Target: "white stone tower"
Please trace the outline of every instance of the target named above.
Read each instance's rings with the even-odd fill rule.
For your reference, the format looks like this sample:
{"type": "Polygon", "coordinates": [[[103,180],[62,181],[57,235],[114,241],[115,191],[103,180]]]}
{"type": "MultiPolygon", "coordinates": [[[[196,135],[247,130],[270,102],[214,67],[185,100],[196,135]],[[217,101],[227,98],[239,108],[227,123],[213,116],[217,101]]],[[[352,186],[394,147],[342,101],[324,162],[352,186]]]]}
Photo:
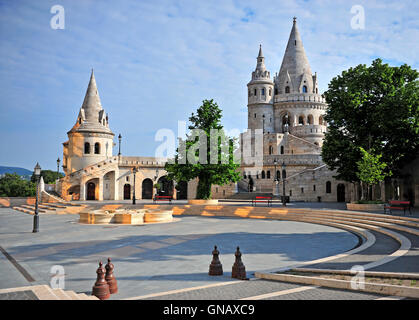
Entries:
{"type": "Polygon", "coordinates": [[[274,84],[270,77],[270,73],[266,68],[261,45],[257,59],[257,63],[255,71],[252,72],[252,80],[247,84],[248,90],[248,128],[253,130],[258,129],[263,129],[263,132],[270,133],[274,131],[274,117],[273,110],[274,84]]]}
{"type": "Polygon", "coordinates": [[[108,116],[102,107],[95,79],[93,69],[84,100],[79,112],[76,123],[71,130],[67,133],[69,140],[63,143],[64,147],[63,163],[63,167],[67,175],[112,156],[113,141],[114,133],[109,129],[108,116]]]}
{"type": "Polygon", "coordinates": [[[275,121],[275,132],[285,132],[286,115],[288,116],[289,132],[296,136],[304,139],[318,146],[322,146],[322,142],[326,128],[326,124],[323,117],[326,109],[325,99],[319,94],[317,78],[317,74],[313,75],[310,67],[297,26],[296,18],[294,18],[292,28],[279,73],[274,77],[275,89],[274,107],[275,121]]]}

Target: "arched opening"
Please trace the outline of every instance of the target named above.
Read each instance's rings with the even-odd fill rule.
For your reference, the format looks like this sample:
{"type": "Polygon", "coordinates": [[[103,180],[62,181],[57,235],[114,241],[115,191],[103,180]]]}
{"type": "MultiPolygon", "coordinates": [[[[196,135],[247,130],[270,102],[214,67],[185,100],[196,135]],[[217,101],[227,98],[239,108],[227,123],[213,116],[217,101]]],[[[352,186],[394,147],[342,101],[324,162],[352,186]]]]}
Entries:
{"type": "Polygon", "coordinates": [[[312,115],[308,115],[307,120],[309,125],[312,125],[314,121],[313,118],[313,116],[312,115]]]}
{"type": "Polygon", "coordinates": [[[269,155],[272,155],[273,153],[273,146],[269,146],[269,155]]]}
{"type": "Polygon", "coordinates": [[[343,184],[338,184],[337,189],[337,202],[345,202],[345,185],[343,184]]]}
{"type": "Polygon", "coordinates": [[[94,146],[94,153],[96,154],[100,154],[100,145],[97,141],[94,146]]]}
{"type": "Polygon", "coordinates": [[[272,178],[270,176],[270,170],[268,170],[267,173],[267,179],[268,179],[272,178]]]}
{"type": "Polygon", "coordinates": [[[131,199],[131,185],[129,184],[125,184],[123,190],[123,199],[126,200],[131,199]]]}
{"type": "Polygon", "coordinates": [[[323,125],[324,123],[323,116],[320,116],[319,119],[319,125],[323,125]]]}
{"type": "Polygon", "coordinates": [[[151,179],[147,178],[148,179],[144,179],[142,183],[142,199],[152,199],[153,191],[153,183],[151,179]]]}
{"type": "Polygon", "coordinates": [[[326,193],[331,193],[331,183],[332,182],[328,181],[326,183],[326,193]]]}
{"type": "Polygon", "coordinates": [[[285,91],[285,93],[290,93],[290,87],[288,86],[286,86],[285,91]]]}
{"type": "Polygon", "coordinates": [[[276,87],[274,90],[274,94],[277,95],[278,93],[278,89],[276,87]]]}
{"type": "Polygon", "coordinates": [[[188,182],[184,181],[180,181],[177,185],[176,187],[177,191],[177,199],[179,200],[183,200],[187,199],[188,182]]]}
{"type": "Polygon", "coordinates": [[[248,183],[249,190],[247,191],[252,192],[253,192],[254,182],[252,177],[250,175],[249,177],[249,185],[248,183]]]}
{"type": "Polygon", "coordinates": [[[158,195],[167,196],[173,196],[173,181],[167,179],[167,176],[163,176],[158,179],[158,184],[160,185],[160,189],[158,191],[158,195]]]}
{"type": "Polygon", "coordinates": [[[277,170],[276,173],[276,179],[279,180],[280,180],[281,175],[280,174],[280,170],[277,170]]]}
{"type": "Polygon", "coordinates": [[[86,142],[85,141],[84,148],[84,154],[90,154],[90,143],[86,142]]]}
{"type": "Polygon", "coordinates": [[[265,172],[266,171],[262,170],[262,179],[265,179],[265,172]]]}
{"type": "Polygon", "coordinates": [[[299,121],[299,125],[304,125],[304,116],[300,115],[302,116],[299,116],[299,120],[297,121],[299,121]]]}
{"type": "Polygon", "coordinates": [[[284,154],[284,146],[281,146],[280,149],[280,153],[283,154],[284,154]]]}
{"type": "Polygon", "coordinates": [[[307,86],[304,85],[302,89],[303,94],[304,93],[307,93],[307,86]]]}
{"type": "Polygon", "coordinates": [[[282,170],[282,179],[286,179],[286,170],[284,170],[286,169],[282,170]]]}
{"type": "Polygon", "coordinates": [[[88,182],[87,185],[87,193],[86,200],[96,200],[95,194],[96,192],[96,187],[95,183],[92,182],[88,182]]]}

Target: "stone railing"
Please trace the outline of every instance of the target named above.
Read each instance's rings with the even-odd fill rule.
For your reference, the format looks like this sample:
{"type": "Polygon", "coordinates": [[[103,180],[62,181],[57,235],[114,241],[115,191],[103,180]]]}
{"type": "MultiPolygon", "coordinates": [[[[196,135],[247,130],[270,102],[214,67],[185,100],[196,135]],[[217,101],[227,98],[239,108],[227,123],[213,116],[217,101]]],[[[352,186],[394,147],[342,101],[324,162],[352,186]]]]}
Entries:
{"type": "Polygon", "coordinates": [[[289,102],[298,101],[313,102],[326,103],[326,100],[322,96],[318,94],[298,93],[296,94],[284,94],[278,95],[274,97],[274,102],[289,102]]]}
{"type": "Polygon", "coordinates": [[[316,125],[310,124],[312,125],[301,125],[293,126],[289,127],[290,133],[296,136],[317,135],[323,135],[327,131],[327,127],[323,125],[316,125]]]}

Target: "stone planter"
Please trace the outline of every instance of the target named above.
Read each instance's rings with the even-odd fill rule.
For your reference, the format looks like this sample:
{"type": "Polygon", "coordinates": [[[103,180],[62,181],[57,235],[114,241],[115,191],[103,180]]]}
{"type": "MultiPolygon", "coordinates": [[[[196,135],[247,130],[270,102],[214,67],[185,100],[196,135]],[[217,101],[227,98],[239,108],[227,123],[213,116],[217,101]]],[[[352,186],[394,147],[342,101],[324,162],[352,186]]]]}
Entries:
{"type": "Polygon", "coordinates": [[[173,220],[172,212],[174,211],[170,210],[154,210],[150,209],[145,212],[144,217],[144,222],[147,223],[165,222],[169,222],[173,220]]]}
{"type": "Polygon", "coordinates": [[[113,223],[120,224],[143,224],[144,222],[144,212],[135,212],[135,211],[131,213],[115,213],[113,223]]]}
{"type": "Polygon", "coordinates": [[[346,206],[347,206],[347,210],[356,211],[383,211],[384,209],[384,204],[365,204],[351,203],[347,203],[346,206]]]}
{"type": "Polygon", "coordinates": [[[101,211],[97,212],[99,210],[95,210],[91,212],[82,212],[79,214],[80,216],[79,222],[83,223],[92,224],[110,224],[114,217],[114,213],[105,213],[101,211]]]}
{"type": "Polygon", "coordinates": [[[188,204],[197,205],[218,205],[218,199],[200,200],[202,199],[196,199],[192,200],[188,200],[188,204]]]}

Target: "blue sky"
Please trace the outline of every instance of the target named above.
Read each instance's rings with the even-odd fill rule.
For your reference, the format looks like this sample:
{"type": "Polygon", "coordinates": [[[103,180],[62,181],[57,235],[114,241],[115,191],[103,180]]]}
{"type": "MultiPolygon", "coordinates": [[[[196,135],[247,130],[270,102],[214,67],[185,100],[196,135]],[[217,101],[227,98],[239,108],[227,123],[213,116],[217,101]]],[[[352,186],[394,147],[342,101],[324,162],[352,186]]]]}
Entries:
{"type": "Polygon", "coordinates": [[[57,157],[62,158],[62,142],[67,140],[67,132],[74,124],[87,87],[91,68],[94,68],[102,104],[109,115],[110,127],[116,135],[123,135],[122,154],[133,156],[153,156],[158,144],[153,137],[160,128],[170,128],[177,134],[177,121],[186,121],[203,100],[213,98],[223,110],[223,123],[226,128],[244,130],[247,126],[247,84],[255,67],[259,44],[262,44],[267,67],[272,75],[279,70],[292,24],[292,17],[296,16],[303,43],[313,72],[317,72],[321,91],[326,90],[328,82],[343,70],[361,63],[368,64],[378,56],[391,65],[409,64],[418,70],[419,1],[372,1],[326,0],[322,1],[260,0],[256,1],[236,0],[203,0],[181,1],[167,0],[127,1],[84,0],[24,1],[0,0],[0,165],[19,166],[32,170],[38,160],[42,168],[55,170],[57,157]],[[65,8],[65,30],[55,30],[50,27],[51,7],[58,4],[65,8]],[[365,30],[351,29],[352,5],[362,5],[365,10],[365,30]]]}

